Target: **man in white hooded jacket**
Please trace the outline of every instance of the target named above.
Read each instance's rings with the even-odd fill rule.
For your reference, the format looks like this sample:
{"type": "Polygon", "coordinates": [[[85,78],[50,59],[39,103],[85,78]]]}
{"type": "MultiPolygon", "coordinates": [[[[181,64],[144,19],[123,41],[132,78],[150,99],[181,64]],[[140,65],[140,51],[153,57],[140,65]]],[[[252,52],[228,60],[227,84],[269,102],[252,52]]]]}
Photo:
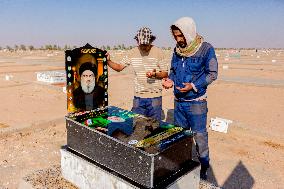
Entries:
{"type": "Polygon", "coordinates": [[[218,64],[214,49],[212,45],[206,42],[204,42],[203,37],[197,34],[194,20],[189,17],[182,17],[175,22],[171,27],[172,34],[177,43],[176,47],[173,54],[169,78],[163,80],[163,84],[164,88],[170,88],[174,86],[175,103],[174,116],[174,120],[175,124],[185,128],[190,129],[196,133],[194,139],[195,139],[198,156],[201,164],[200,178],[207,180],[207,170],[209,167],[209,158],[208,135],[206,126],[207,122],[207,93],[206,95],[207,86],[217,79],[218,69],[218,64]]]}

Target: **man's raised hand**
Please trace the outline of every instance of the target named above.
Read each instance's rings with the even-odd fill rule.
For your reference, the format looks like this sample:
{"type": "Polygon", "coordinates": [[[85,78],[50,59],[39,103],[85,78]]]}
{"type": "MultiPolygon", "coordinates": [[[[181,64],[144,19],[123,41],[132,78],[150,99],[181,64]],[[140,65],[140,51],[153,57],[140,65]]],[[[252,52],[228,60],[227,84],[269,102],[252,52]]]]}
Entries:
{"type": "Polygon", "coordinates": [[[162,85],[165,89],[169,89],[170,88],[173,86],[173,81],[171,79],[167,78],[163,78],[162,81],[162,85]]]}

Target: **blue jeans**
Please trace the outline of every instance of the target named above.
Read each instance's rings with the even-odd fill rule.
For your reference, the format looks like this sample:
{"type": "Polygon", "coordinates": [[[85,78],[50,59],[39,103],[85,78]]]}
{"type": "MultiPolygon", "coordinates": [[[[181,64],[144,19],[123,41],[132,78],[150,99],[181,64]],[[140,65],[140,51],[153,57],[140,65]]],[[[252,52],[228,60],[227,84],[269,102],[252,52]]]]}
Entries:
{"type": "Polygon", "coordinates": [[[133,103],[132,111],[135,113],[145,115],[146,117],[150,117],[160,121],[161,120],[162,106],[162,97],[148,98],[142,98],[134,96],[133,103]]]}
{"type": "Polygon", "coordinates": [[[205,100],[200,101],[180,102],[175,100],[174,116],[174,120],[175,124],[184,128],[189,129],[190,129],[196,133],[197,134],[193,137],[196,143],[196,148],[198,157],[203,168],[209,168],[209,154],[208,139],[208,135],[206,126],[207,122],[207,114],[208,110],[207,105],[207,101],[205,100]]]}

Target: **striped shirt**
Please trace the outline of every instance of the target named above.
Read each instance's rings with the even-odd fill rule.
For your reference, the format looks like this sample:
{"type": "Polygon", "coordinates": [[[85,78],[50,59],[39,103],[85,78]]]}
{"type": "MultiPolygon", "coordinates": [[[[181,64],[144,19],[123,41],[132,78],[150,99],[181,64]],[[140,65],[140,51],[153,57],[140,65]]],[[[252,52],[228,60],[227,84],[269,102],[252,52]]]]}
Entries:
{"type": "Polygon", "coordinates": [[[146,73],[147,71],[151,71],[156,68],[156,72],[163,71],[168,72],[168,65],[165,60],[163,51],[157,47],[153,46],[147,56],[142,56],[138,48],[139,47],[136,47],[130,50],[121,61],[120,63],[126,66],[127,66],[131,65],[134,71],[135,76],[134,80],[135,92],[135,96],[145,98],[151,98],[158,97],[162,96],[162,86],[161,81],[160,79],[148,78],[146,77],[146,73]]]}

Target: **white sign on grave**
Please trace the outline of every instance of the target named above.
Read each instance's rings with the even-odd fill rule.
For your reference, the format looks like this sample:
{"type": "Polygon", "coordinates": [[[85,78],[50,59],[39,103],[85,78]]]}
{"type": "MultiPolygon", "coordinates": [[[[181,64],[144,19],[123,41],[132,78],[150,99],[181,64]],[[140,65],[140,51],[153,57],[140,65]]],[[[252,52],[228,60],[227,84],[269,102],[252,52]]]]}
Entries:
{"type": "Polygon", "coordinates": [[[232,124],[232,121],[231,120],[215,117],[217,118],[211,118],[210,122],[210,126],[211,130],[212,130],[220,132],[227,133],[228,127],[231,122],[232,124]]]}

